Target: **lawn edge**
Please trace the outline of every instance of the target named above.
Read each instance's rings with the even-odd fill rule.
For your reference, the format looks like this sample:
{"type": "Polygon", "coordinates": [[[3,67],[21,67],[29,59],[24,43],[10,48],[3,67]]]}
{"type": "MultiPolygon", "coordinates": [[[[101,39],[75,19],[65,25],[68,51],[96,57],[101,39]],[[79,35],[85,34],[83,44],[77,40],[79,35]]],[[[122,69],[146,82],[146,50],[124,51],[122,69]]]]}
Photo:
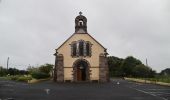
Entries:
{"type": "Polygon", "coordinates": [[[170,86],[170,83],[161,82],[153,81],[146,80],[134,78],[130,78],[124,77],[125,80],[137,82],[142,83],[153,84],[165,86],[170,86]]]}

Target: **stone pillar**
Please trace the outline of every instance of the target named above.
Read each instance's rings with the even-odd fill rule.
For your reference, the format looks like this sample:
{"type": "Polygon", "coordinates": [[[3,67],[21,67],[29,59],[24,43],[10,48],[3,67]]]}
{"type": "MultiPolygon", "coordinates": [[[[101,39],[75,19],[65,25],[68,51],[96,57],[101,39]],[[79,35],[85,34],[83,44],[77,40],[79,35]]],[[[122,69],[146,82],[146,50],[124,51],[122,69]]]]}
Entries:
{"type": "Polygon", "coordinates": [[[59,82],[64,82],[64,66],[63,62],[64,58],[63,60],[63,55],[61,54],[57,55],[56,54],[56,58],[54,72],[54,81],[59,82]]]}
{"type": "Polygon", "coordinates": [[[99,82],[108,82],[109,80],[109,73],[108,70],[109,72],[108,67],[107,57],[105,55],[101,54],[99,57],[99,82]]]}
{"type": "Polygon", "coordinates": [[[57,79],[57,53],[53,54],[55,55],[55,63],[54,68],[53,81],[55,81],[56,83],[57,79]]]}

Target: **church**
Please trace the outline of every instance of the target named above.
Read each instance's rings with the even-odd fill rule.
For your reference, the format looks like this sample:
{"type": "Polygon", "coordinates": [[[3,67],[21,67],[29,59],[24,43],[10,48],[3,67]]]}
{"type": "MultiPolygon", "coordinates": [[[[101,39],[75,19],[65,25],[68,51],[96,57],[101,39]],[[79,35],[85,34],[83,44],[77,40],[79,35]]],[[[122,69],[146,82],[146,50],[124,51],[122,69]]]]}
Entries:
{"type": "Polygon", "coordinates": [[[55,63],[53,80],[56,82],[91,82],[95,81],[100,82],[108,82],[109,80],[109,76],[107,59],[108,52],[107,54],[107,49],[103,46],[94,38],[88,33],[87,28],[87,18],[81,14],[83,13],[81,11],[78,16],[75,19],[75,32],[60,46],[56,49],[55,56],[55,63]]]}

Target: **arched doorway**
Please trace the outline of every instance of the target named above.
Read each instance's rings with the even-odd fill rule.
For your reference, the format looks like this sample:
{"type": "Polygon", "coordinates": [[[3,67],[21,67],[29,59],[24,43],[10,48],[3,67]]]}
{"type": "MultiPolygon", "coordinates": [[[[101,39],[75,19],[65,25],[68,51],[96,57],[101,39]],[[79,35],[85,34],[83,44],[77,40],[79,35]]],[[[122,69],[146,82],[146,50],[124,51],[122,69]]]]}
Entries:
{"type": "Polygon", "coordinates": [[[79,59],[75,61],[73,65],[73,78],[75,82],[80,81],[88,81],[89,79],[89,66],[90,66],[87,60],[83,59],[79,59]]]}

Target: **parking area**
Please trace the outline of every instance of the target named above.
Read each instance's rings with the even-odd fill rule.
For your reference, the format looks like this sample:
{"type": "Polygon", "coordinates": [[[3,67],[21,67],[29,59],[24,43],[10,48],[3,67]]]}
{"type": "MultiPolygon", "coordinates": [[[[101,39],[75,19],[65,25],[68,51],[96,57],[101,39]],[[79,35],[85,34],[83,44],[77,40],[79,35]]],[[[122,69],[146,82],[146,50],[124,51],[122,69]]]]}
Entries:
{"type": "Polygon", "coordinates": [[[129,87],[136,90],[150,95],[162,98],[164,100],[170,100],[170,87],[157,85],[151,84],[146,84],[140,83],[128,82],[132,85],[127,86],[129,87]]]}
{"type": "Polygon", "coordinates": [[[135,83],[120,79],[115,79],[108,83],[55,83],[51,81],[45,81],[40,83],[32,84],[23,83],[11,81],[4,80],[0,80],[0,100],[28,100],[79,100],[170,100],[170,87],[165,87],[156,85],[146,84],[135,83]]]}

